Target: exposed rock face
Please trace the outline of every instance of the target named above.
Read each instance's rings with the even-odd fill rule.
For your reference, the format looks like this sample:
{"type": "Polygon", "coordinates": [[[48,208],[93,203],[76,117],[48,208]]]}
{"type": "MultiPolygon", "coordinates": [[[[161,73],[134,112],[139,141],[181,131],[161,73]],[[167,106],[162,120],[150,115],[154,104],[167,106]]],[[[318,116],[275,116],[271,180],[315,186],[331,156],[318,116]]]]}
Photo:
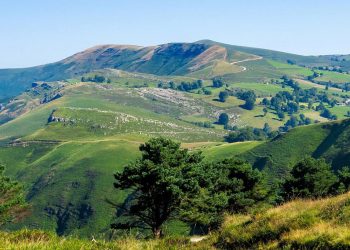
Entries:
{"type": "Polygon", "coordinates": [[[46,95],[45,96],[40,102],[42,104],[47,103],[62,97],[63,95],[62,93],[58,92],[59,93],[53,92],[55,93],[51,93],[46,95]]]}

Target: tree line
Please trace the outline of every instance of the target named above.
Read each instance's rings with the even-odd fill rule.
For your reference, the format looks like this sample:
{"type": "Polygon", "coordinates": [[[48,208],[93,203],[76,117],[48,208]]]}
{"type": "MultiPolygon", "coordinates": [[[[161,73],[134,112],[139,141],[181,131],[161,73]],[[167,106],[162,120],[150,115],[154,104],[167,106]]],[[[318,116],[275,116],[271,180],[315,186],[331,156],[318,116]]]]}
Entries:
{"type": "Polygon", "coordinates": [[[180,220],[192,225],[200,225],[208,231],[218,228],[222,221],[225,213],[245,213],[262,207],[271,206],[296,198],[315,198],[342,193],[350,189],[350,170],[347,166],[336,172],[332,171],[331,166],[322,159],[314,159],[310,157],[301,160],[294,165],[285,180],[275,185],[268,184],[263,175],[259,170],[253,168],[249,163],[237,158],[230,158],[215,162],[205,162],[200,152],[190,152],[186,149],[182,149],[178,143],[166,138],[154,138],[140,145],[141,158],[127,165],[123,171],[115,174],[115,189],[120,190],[131,190],[130,194],[118,208],[121,212],[112,227],[116,229],[142,228],[151,230],[153,236],[157,238],[163,235],[162,228],[167,221],[174,219],[180,220]]]}
{"type": "MultiPolygon", "coordinates": [[[[170,220],[180,220],[192,226],[199,225],[208,232],[219,227],[222,222],[225,213],[246,213],[277,205],[296,198],[319,198],[343,193],[350,190],[350,168],[346,166],[336,171],[323,159],[316,159],[309,157],[302,159],[294,164],[289,173],[281,182],[273,184],[267,182],[263,173],[253,167],[246,161],[236,158],[229,158],[214,162],[206,162],[199,151],[194,152],[181,148],[180,143],[161,137],[152,139],[140,145],[141,158],[125,166],[123,170],[114,174],[116,193],[124,189],[130,193],[123,203],[117,205],[118,216],[111,227],[115,229],[123,229],[138,228],[151,230],[153,236],[157,238],[162,237],[164,224],[170,220]]],[[[4,175],[4,167],[0,166],[0,226],[20,219],[27,214],[28,206],[25,202],[23,188],[19,183],[13,181],[4,175]]]]}

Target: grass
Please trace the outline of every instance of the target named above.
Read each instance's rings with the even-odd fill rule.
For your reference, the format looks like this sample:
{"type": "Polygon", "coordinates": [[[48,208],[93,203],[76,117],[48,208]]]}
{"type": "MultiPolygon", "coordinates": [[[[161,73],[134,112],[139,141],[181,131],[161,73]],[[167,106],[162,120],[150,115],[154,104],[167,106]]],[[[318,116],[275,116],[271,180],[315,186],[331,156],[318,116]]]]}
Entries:
{"type": "Polygon", "coordinates": [[[198,149],[202,150],[203,154],[204,155],[206,160],[211,161],[215,161],[236,156],[245,152],[259,145],[264,142],[258,141],[245,141],[247,142],[229,143],[219,144],[207,146],[198,149]]]}
{"type": "Polygon", "coordinates": [[[284,124],[284,122],[279,119],[277,115],[273,110],[269,109],[268,112],[265,117],[263,114],[264,114],[263,110],[264,106],[256,105],[253,110],[248,110],[241,108],[240,109],[241,113],[240,114],[238,125],[242,127],[247,126],[252,126],[258,128],[263,128],[265,123],[269,124],[271,128],[276,129],[284,124]]]}
{"type": "Polygon", "coordinates": [[[287,133],[281,135],[271,141],[262,144],[240,155],[242,157],[248,160],[256,167],[265,171],[269,180],[277,179],[285,176],[293,165],[294,164],[305,156],[310,155],[317,158],[319,157],[323,157],[332,164],[335,169],[345,165],[348,160],[350,160],[350,154],[348,148],[348,137],[350,130],[350,119],[341,121],[318,124],[294,128],[287,133]]]}
{"type": "Polygon", "coordinates": [[[208,242],[190,243],[189,238],[183,237],[170,237],[159,240],[139,240],[130,236],[126,236],[115,240],[87,239],[80,239],[73,237],[59,237],[49,232],[34,230],[22,230],[15,232],[0,232],[0,237],[2,238],[1,249],[8,250],[13,249],[24,250],[31,249],[64,250],[68,249],[73,250],[82,250],[80,249],[89,250],[98,249],[121,250],[137,250],[146,249],[151,250],[160,249],[158,250],[167,249],[171,250],[180,249],[188,250],[193,249],[215,249],[208,242]]]}
{"type": "Polygon", "coordinates": [[[70,249],[106,249],[121,250],[156,249],[160,250],[167,249],[256,249],[348,249],[350,245],[350,192],[340,195],[316,200],[304,199],[295,200],[272,208],[266,208],[250,214],[240,214],[226,215],[223,223],[218,231],[206,236],[204,240],[195,243],[191,242],[190,237],[178,236],[169,236],[157,240],[153,239],[143,240],[137,239],[128,234],[115,237],[111,231],[109,235],[109,240],[99,238],[81,239],[72,236],[60,237],[50,232],[23,229],[15,232],[0,232],[1,241],[1,249],[70,249]]]}
{"type": "Polygon", "coordinates": [[[292,88],[288,87],[282,88],[282,86],[277,84],[258,83],[254,83],[250,82],[251,83],[243,82],[240,83],[234,83],[229,86],[235,89],[236,88],[248,90],[252,90],[259,96],[268,97],[276,94],[281,91],[288,91],[292,92],[293,91],[292,88]]]}
{"type": "Polygon", "coordinates": [[[317,81],[324,82],[328,82],[330,81],[334,83],[338,83],[343,84],[341,83],[346,83],[350,82],[350,75],[348,74],[335,72],[322,70],[318,70],[315,72],[322,73],[322,75],[314,79],[317,81]]]}
{"type": "Polygon", "coordinates": [[[138,147],[139,143],[122,140],[111,141],[67,142],[54,145],[48,145],[44,143],[29,143],[26,147],[18,146],[0,148],[0,158],[5,165],[10,166],[7,173],[24,183],[28,193],[27,197],[32,207],[32,215],[16,226],[17,229],[25,225],[31,228],[39,228],[54,231],[60,234],[75,234],[87,237],[92,232],[97,233],[104,229],[108,228],[115,215],[115,209],[103,200],[108,198],[116,202],[122,202],[126,196],[126,192],[113,190],[113,173],[122,169],[124,165],[135,159],[138,155],[138,147]],[[67,219],[62,219],[59,214],[64,211],[68,215],[67,219]],[[77,216],[84,211],[86,215],[85,219],[77,216]]]}
{"type": "Polygon", "coordinates": [[[268,60],[269,63],[275,68],[279,71],[286,75],[288,75],[294,77],[304,77],[309,76],[313,74],[313,71],[307,68],[295,65],[291,65],[286,63],[284,63],[277,61],[272,60],[268,60]]]}
{"type": "MultiPolygon", "coordinates": [[[[263,117],[262,106],[258,105],[251,112],[240,107],[244,102],[232,96],[224,103],[214,100],[223,88],[212,89],[214,93],[209,96],[180,92],[169,92],[152,87],[144,89],[123,87],[121,78],[110,84],[80,83],[71,85],[63,90],[63,97],[34,109],[12,121],[0,126],[0,138],[21,138],[24,144],[8,146],[4,141],[0,147],[0,161],[8,166],[7,174],[24,183],[33,209],[32,215],[12,229],[26,226],[32,229],[40,228],[63,234],[71,234],[79,236],[88,236],[93,233],[103,234],[115,217],[115,210],[103,201],[107,196],[121,203],[128,193],[113,190],[113,173],[138,156],[138,145],[151,137],[162,135],[187,143],[183,146],[193,150],[202,149],[207,160],[215,160],[233,156],[245,157],[257,167],[266,168],[269,179],[281,176],[289,169],[285,162],[294,161],[304,154],[313,154],[318,147],[325,149],[318,154],[334,160],[334,164],[341,165],[338,145],[343,145],[345,136],[333,137],[335,147],[327,146],[327,136],[334,134],[335,128],[312,127],[294,131],[273,143],[255,142],[224,144],[223,138],[228,132],[218,125],[213,129],[207,129],[196,126],[188,122],[208,121],[215,122],[220,112],[238,115],[238,125],[243,126],[251,125],[262,128],[265,122],[275,129],[285,123],[278,120],[275,113],[271,110],[263,117]],[[54,116],[65,119],[65,121],[48,123],[48,119],[52,111],[54,116]],[[79,218],[78,214],[83,214],[85,218],[79,218]],[[62,219],[62,213],[69,216],[62,219]],[[304,139],[309,138],[310,142],[304,139]]],[[[256,89],[259,95],[267,96],[282,90],[280,86],[248,82],[228,83],[234,88],[256,89]]],[[[189,230],[178,223],[170,225],[173,234],[182,234],[189,230]]],[[[263,62],[250,62],[258,68],[263,62]]],[[[345,110],[337,107],[339,114],[345,110]]],[[[210,82],[206,80],[205,85],[209,86],[210,82]]],[[[350,158],[345,154],[344,161],[350,158]]]]}
{"type": "Polygon", "coordinates": [[[217,245],[226,249],[348,249],[350,246],[350,232],[349,228],[350,222],[349,218],[350,206],[350,193],[334,197],[317,200],[296,200],[254,215],[233,215],[227,217],[222,227],[217,245]]]}

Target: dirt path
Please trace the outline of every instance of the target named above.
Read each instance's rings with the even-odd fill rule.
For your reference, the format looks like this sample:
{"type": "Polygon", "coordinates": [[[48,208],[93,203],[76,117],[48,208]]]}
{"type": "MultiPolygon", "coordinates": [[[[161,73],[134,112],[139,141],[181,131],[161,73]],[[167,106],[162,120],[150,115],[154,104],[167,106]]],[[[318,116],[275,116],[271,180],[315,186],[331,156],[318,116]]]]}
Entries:
{"type": "MultiPolygon", "coordinates": [[[[229,63],[232,65],[244,62],[253,61],[260,60],[264,58],[260,56],[258,56],[254,58],[250,58],[238,61],[233,62],[229,63]]],[[[244,66],[240,66],[242,70],[241,72],[245,71],[248,69],[244,66]]]]}
{"type": "Polygon", "coordinates": [[[207,238],[207,236],[194,236],[190,238],[190,242],[192,243],[196,243],[201,241],[207,238]]]}

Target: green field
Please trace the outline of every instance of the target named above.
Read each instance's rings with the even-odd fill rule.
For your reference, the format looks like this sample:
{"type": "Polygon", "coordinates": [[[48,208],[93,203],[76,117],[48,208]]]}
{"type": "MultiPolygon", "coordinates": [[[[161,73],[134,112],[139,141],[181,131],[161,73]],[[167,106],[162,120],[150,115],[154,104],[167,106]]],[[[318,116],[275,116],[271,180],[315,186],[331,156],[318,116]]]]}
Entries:
{"type": "Polygon", "coordinates": [[[322,70],[317,70],[316,72],[323,74],[322,75],[314,79],[317,81],[324,82],[342,83],[349,83],[350,81],[350,76],[349,74],[334,72],[322,70]]]}
{"type": "Polygon", "coordinates": [[[275,68],[282,73],[293,77],[305,77],[309,76],[313,74],[313,71],[307,68],[298,66],[296,65],[292,65],[285,63],[280,62],[278,61],[268,60],[269,63],[275,68]]]}
{"type": "Polygon", "coordinates": [[[236,156],[254,148],[255,147],[259,145],[264,142],[256,141],[249,141],[245,142],[241,142],[228,144],[229,143],[213,145],[201,147],[200,149],[205,157],[206,160],[211,161],[216,161],[236,156]]]}
{"type": "Polygon", "coordinates": [[[265,97],[268,96],[274,95],[281,91],[292,91],[292,88],[288,87],[282,88],[282,86],[277,84],[263,83],[235,83],[231,85],[230,86],[230,87],[235,88],[237,88],[249,90],[253,90],[259,96],[265,97]]]}

